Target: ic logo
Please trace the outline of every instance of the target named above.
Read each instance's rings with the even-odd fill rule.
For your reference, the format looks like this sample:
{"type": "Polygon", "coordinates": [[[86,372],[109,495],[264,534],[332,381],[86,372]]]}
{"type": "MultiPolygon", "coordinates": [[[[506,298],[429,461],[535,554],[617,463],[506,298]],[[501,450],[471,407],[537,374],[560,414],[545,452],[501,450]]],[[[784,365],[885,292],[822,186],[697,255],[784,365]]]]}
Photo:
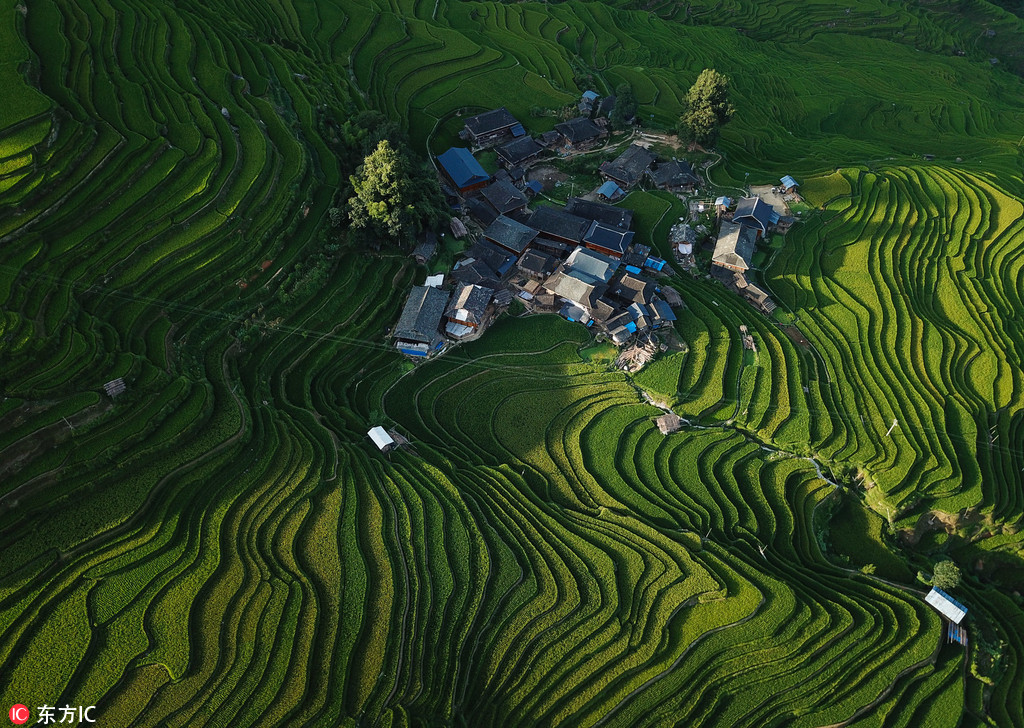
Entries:
{"type": "Polygon", "coordinates": [[[11,722],[17,725],[21,725],[27,723],[30,718],[30,711],[24,704],[16,704],[10,708],[9,715],[11,722]]]}

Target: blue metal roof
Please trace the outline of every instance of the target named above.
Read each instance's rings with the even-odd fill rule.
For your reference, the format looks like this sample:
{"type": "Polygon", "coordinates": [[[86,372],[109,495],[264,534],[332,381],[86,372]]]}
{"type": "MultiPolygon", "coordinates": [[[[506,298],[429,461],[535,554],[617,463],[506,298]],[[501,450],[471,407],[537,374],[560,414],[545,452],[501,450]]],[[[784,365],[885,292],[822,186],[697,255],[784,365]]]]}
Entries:
{"type": "Polygon", "coordinates": [[[781,177],[780,182],[782,183],[783,187],[787,188],[799,186],[795,179],[789,175],[781,177]]]}
{"type": "Polygon", "coordinates": [[[633,332],[635,333],[637,330],[637,326],[635,322],[631,321],[627,323],[626,322],[625,327],[628,331],[633,332]]]}
{"type": "Polygon", "coordinates": [[[659,316],[663,319],[669,321],[676,321],[677,317],[672,310],[670,305],[666,302],[662,300],[656,300],[653,304],[659,316]]]}
{"type": "Polygon", "coordinates": [[[623,193],[621,189],[614,181],[608,180],[599,187],[597,194],[610,198],[623,193]]]}
{"type": "Polygon", "coordinates": [[[966,607],[943,590],[937,587],[933,587],[934,591],[954,605],[956,607],[966,613],[968,611],[967,607],[966,607]]]}
{"type": "Polygon", "coordinates": [[[626,265],[625,268],[626,271],[632,273],[637,274],[641,273],[641,269],[639,267],[631,265],[626,265]]]}
{"type": "Polygon", "coordinates": [[[653,257],[648,257],[645,262],[645,266],[658,271],[662,270],[665,264],[665,261],[659,258],[653,257]]]}
{"type": "Polygon", "coordinates": [[[526,187],[534,191],[534,193],[540,193],[542,190],[542,184],[538,181],[531,181],[527,183],[526,187]]]}
{"type": "Polygon", "coordinates": [[[593,101],[599,98],[599,94],[592,90],[586,90],[582,95],[583,98],[593,101]]]}
{"type": "Polygon", "coordinates": [[[489,180],[490,176],[466,148],[452,147],[437,157],[439,163],[445,172],[460,189],[489,180]]]}
{"type": "Polygon", "coordinates": [[[522,124],[517,123],[511,127],[511,133],[513,137],[521,137],[526,135],[526,131],[522,124]]]}

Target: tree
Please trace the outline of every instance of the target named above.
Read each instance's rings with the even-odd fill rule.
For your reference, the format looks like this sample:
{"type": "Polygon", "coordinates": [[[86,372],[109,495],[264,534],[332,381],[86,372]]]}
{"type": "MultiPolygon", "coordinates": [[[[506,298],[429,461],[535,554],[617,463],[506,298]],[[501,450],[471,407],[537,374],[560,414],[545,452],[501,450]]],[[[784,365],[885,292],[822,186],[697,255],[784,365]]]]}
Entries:
{"type": "Polygon", "coordinates": [[[955,589],[960,584],[961,578],[961,572],[954,562],[949,560],[945,560],[936,564],[933,571],[932,585],[940,589],[947,590],[955,589]]]}
{"type": "Polygon", "coordinates": [[[704,69],[686,95],[685,111],[680,120],[679,132],[681,137],[705,146],[711,146],[717,141],[721,127],[731,119],[735,111],[734,107],[729,101],[729,79],[713,69],[704,69]]]}
{"type": "Polygon", "coordinates": [[[373,152],[364,158],[364,162],[350,179],[354,194],[348,201],[349,218],[353,229],[369,229],[392,238],[405,239],[411,238],[414,233],[415,214],[413,186],[410,176],[408,160],[395,149],[388,140],[384,139],[379,142],[373,152]]]}
{"type": "Polygon", "coordinates": [[[616,99],[614,107],[609,117],[611,123],[614,128],[620,128],[624,127],[632,121],[635,116],[637,108],[637,101],[630,85],[624,83],[616,88],[616,99]]]}

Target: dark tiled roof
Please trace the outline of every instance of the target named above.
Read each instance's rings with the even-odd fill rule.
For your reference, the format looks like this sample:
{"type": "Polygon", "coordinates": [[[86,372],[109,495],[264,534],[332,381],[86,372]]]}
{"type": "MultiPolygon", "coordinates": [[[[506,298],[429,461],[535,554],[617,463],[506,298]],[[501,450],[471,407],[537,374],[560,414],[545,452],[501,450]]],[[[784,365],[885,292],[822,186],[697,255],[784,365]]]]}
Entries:
{"type": "Polygon", "coordinates": [[[493,289],[473,284],[464,284],[454,294],[447,308],[446,315],[450,318],[454,317],[464,321],[478,324],[482,322],[487,307],[494,293],[493,289]]]}
{"type": "Polygon", "coordinates": [[[461,266],[450,273],[448,277],[451,280],[463,283],[474,283],[488,288],[497,289],[501,285],[498,280],[499,276],[487,263],[478,259],[469,264],[461,266]]]}
{"type": "Polygon", "coordinates": [[[526,206],[528,201],[524,194],[508,181],[501,180],[481,189],[481,196],[501,215],[526,206]]]}
{"type": "Polygon", "coordinates": [[[699,179],[692,169],[691,165],[684,160],[673,160],[673,161],[655,164],[648,174],[657,187],[674,187],[699,186],[699,179]]]}
{"type": "Polygon", "coordinates": [[[522,253],[538,234],[535,230],[501,214],[484,232],[484,236],[489,240],[515,253],[522,253]]]}
{"type": "Polygon", "coordinates": [[[516,260],[515,256],[504,249],[484,239],[480,239],[467,250],[464,255],[468,258],[472,258],[483,261],[501,277],[511,270],[516,260]]]}
{"type": "Polygon", "coordinates": [[[753,229],[735,222],[722,221],[713,256],[713,262],[736,268],[746,269],[750,267],[756,243],[756,236],[753,229]]]}
{"type": "Polygon", "coordinates": [[[558,251],[559,253],[563,253],[568,250],[570,246],[563,242],[550,239],[539,235],[534,241],[534,245],[547,250],[558,251]]]}
{"type": "Polygon", "coordinates": [[[518,267],[527,272],[539,275],[547,275],[553,272],[556,266],[556,262],[553,257],[545,253],[535,250],[528,250],[518,261],[518,267]]]}
{"type": "Polygon", "coordinates": [[[606,321],[606,325],[609,330],[625,325],[633,321],[632,316],[626,311],[621,311],[606,321]]]}
{"type": "Polygon", "coordinates": [[[476,136],[489,134],[509,128],[518,123],[517,119],[504,107],[480,114],[466,119],[465,126],[472,134],[476,136]]]}
{"type": "Polygon", "coordinates": [[[592,121],[588,118],[584,117],[578,117],[556,125],[555,129],[571,143],[578,143],[594,139],[602,135],[602,130],[592,121]]]}
{"type": "Polygon", "coordinates": [[[471,198],[466,201],[466,208],[469,214],[481,224],[485,226],[489,225],[498,217],[498,213],[489,205],[479,198],[471,198]]]}
{"type": "Polygon", "coordinates": [[[634,215],[632,210],[594,201],[588,201],[573,197],[568,200],[565,208],[567,212],[589,220],[595,220],[605,225],[622,229],[630,229],[634,215]]]}
{"type": "Polygon", "coordinates": [[[603,299],[599,299],[594,304],[591,310],[591,315],[593,319],[599,322],[605,322],[615,314],[616,309],[609,303],[603,299]]]}
{"type": "Polygon", "coordinates": [[[438,161],[448,176],[460,189],[489,179],[489,175],[466,148],[452,147],[437,157],[438,161]]]}
{"type": "Polygon", "coordinates": [[[410,294],[394,332],[396,338],[430,344],[440,339],[439,326],[448,301],[449,293],[438,288],[423,286],[414,286],[410,294]]]}
{"type": "Polygon", "coordinates": [[[741,222],[757,226],[764,232],[779,220],[779,216],[772,207],[757,197],[740,199],[732,218],[734,222],[741,222]]]}
{"type": "Polygon", "coordinates": [[[538,230],[541,234],[558,239],[567,240],[577,243],[581,242],[588,229],[590,221],[567,212],[563,209],[549,206],[541,206],[533,214],[530,219],[529,224],[533,229],[538,230]]]}
{"type": "Polygon", "coordinates": [[[539,154],[544,148],[535,140],[531,137],[526,136],[498,147],[496,151],[498,156],[508,165],[517,165],[539,154]]]}
{"type": "Polygon", "coordinates": [[[613,288],[613,293],[620,298],[631,302],[650,303],[654,296],[655,290],[654,284],[641,278],[635,276],[627,272],[613,288]]]}
{"type": "Polygon", "coordinates": [[[541,134],[539,141],[542,145],[547,147],[559,145],[563,138],[561,133],[555,130],[552,130],[541,134]]]}
{"type": "Polygon", "coordinates": [[[428,260],[433,257],[437,247],[437,235],[432,231],[425,231],[418,236],[418,242],[412,253],[412,257],[421,258],[428,260]]]}
{"type": "Polygon", "coordinates": [[[634,185],[640,180],[645,172],[655,160],[656,156],[647,149],[633,143],[613,161],[601,163],[601,172],[627,187],[634,185]]]}
{"type": "Polygon", "coordinates": [[[633,231],[624,231],[618,228],[612,228],[604,225],[593,220],[583,240],[585,244],[610,251],[614,254],[622,255],[630,245],[634,236],[633,231]]]}

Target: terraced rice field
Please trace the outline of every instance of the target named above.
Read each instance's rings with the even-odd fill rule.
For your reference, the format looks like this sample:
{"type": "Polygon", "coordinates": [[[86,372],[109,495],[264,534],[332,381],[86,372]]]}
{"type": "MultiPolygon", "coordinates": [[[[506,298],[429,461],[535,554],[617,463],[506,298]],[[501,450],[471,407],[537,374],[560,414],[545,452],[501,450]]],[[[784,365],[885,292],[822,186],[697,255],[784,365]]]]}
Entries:
{"type": "MultiPolygon", "coordinates": [[[[0,703],[96,705],[98,724],[110,726],[567,725],[1024,726],[1024,617],[1013,581],[1021,572],[1022,473],[1022,189],[1019,154],[1021,79],[987,63],[988,48],[936,8],[869,0],[846,3],[659,3],[324,2],[35,0],[8,4],[0,20],[0,569],[0,703]],[[401,120],[420,152],[461,110],[506,105],[537,132],[555,123],[530,111],[572,103],[586,73],[602,92],[633,83],[645,121],[672,124],[689,83],[706,64],[732,75],[739,114],[723,136],[722,184],[800,174],[815,208],[765,267],[765,281],[809,342],[805,345],[705,279],[671,277],[687,302],[676,327],[690,347],[632,380],[580,357],[588,333],[551,316],[501,320],[483,339],[411,372],[383,340],[418,272],[401,252],[367,256],[327,223],[345,179],[345,122],[367,107],[401,120]],[[839,565],[822,547],[836,486],[855,480],[851,493],[921,540],[876,576],[839,565]],[[972,638],[1000,651],[991,686],[969,675],[980,654],[941,646],[940,621],[908,577],[941,550],[962,563],[972,638]],[[673,404],[689,426],[663,438],[638,386],[673,404]],[[381,457],[364,436],[375,423],[399,427],[415,448],[381,457]],[[954,537],[919,525],[928,509],[963,516],[954,537]],[[306,291],[300,278],[323,255],[331,272],[322,290],[306,291]],[[758,357],[744,356],[737,329],[743,323],[758,341],[758,357]],[[120,377],[128,391],[112,400],[102,385],[120,377]]],[[[640,236],[658,245],[677,209],[663,194],[632,195],[640,236]]],[[[981,2],[1008,48],[1021,23],[981,2]]]]}

